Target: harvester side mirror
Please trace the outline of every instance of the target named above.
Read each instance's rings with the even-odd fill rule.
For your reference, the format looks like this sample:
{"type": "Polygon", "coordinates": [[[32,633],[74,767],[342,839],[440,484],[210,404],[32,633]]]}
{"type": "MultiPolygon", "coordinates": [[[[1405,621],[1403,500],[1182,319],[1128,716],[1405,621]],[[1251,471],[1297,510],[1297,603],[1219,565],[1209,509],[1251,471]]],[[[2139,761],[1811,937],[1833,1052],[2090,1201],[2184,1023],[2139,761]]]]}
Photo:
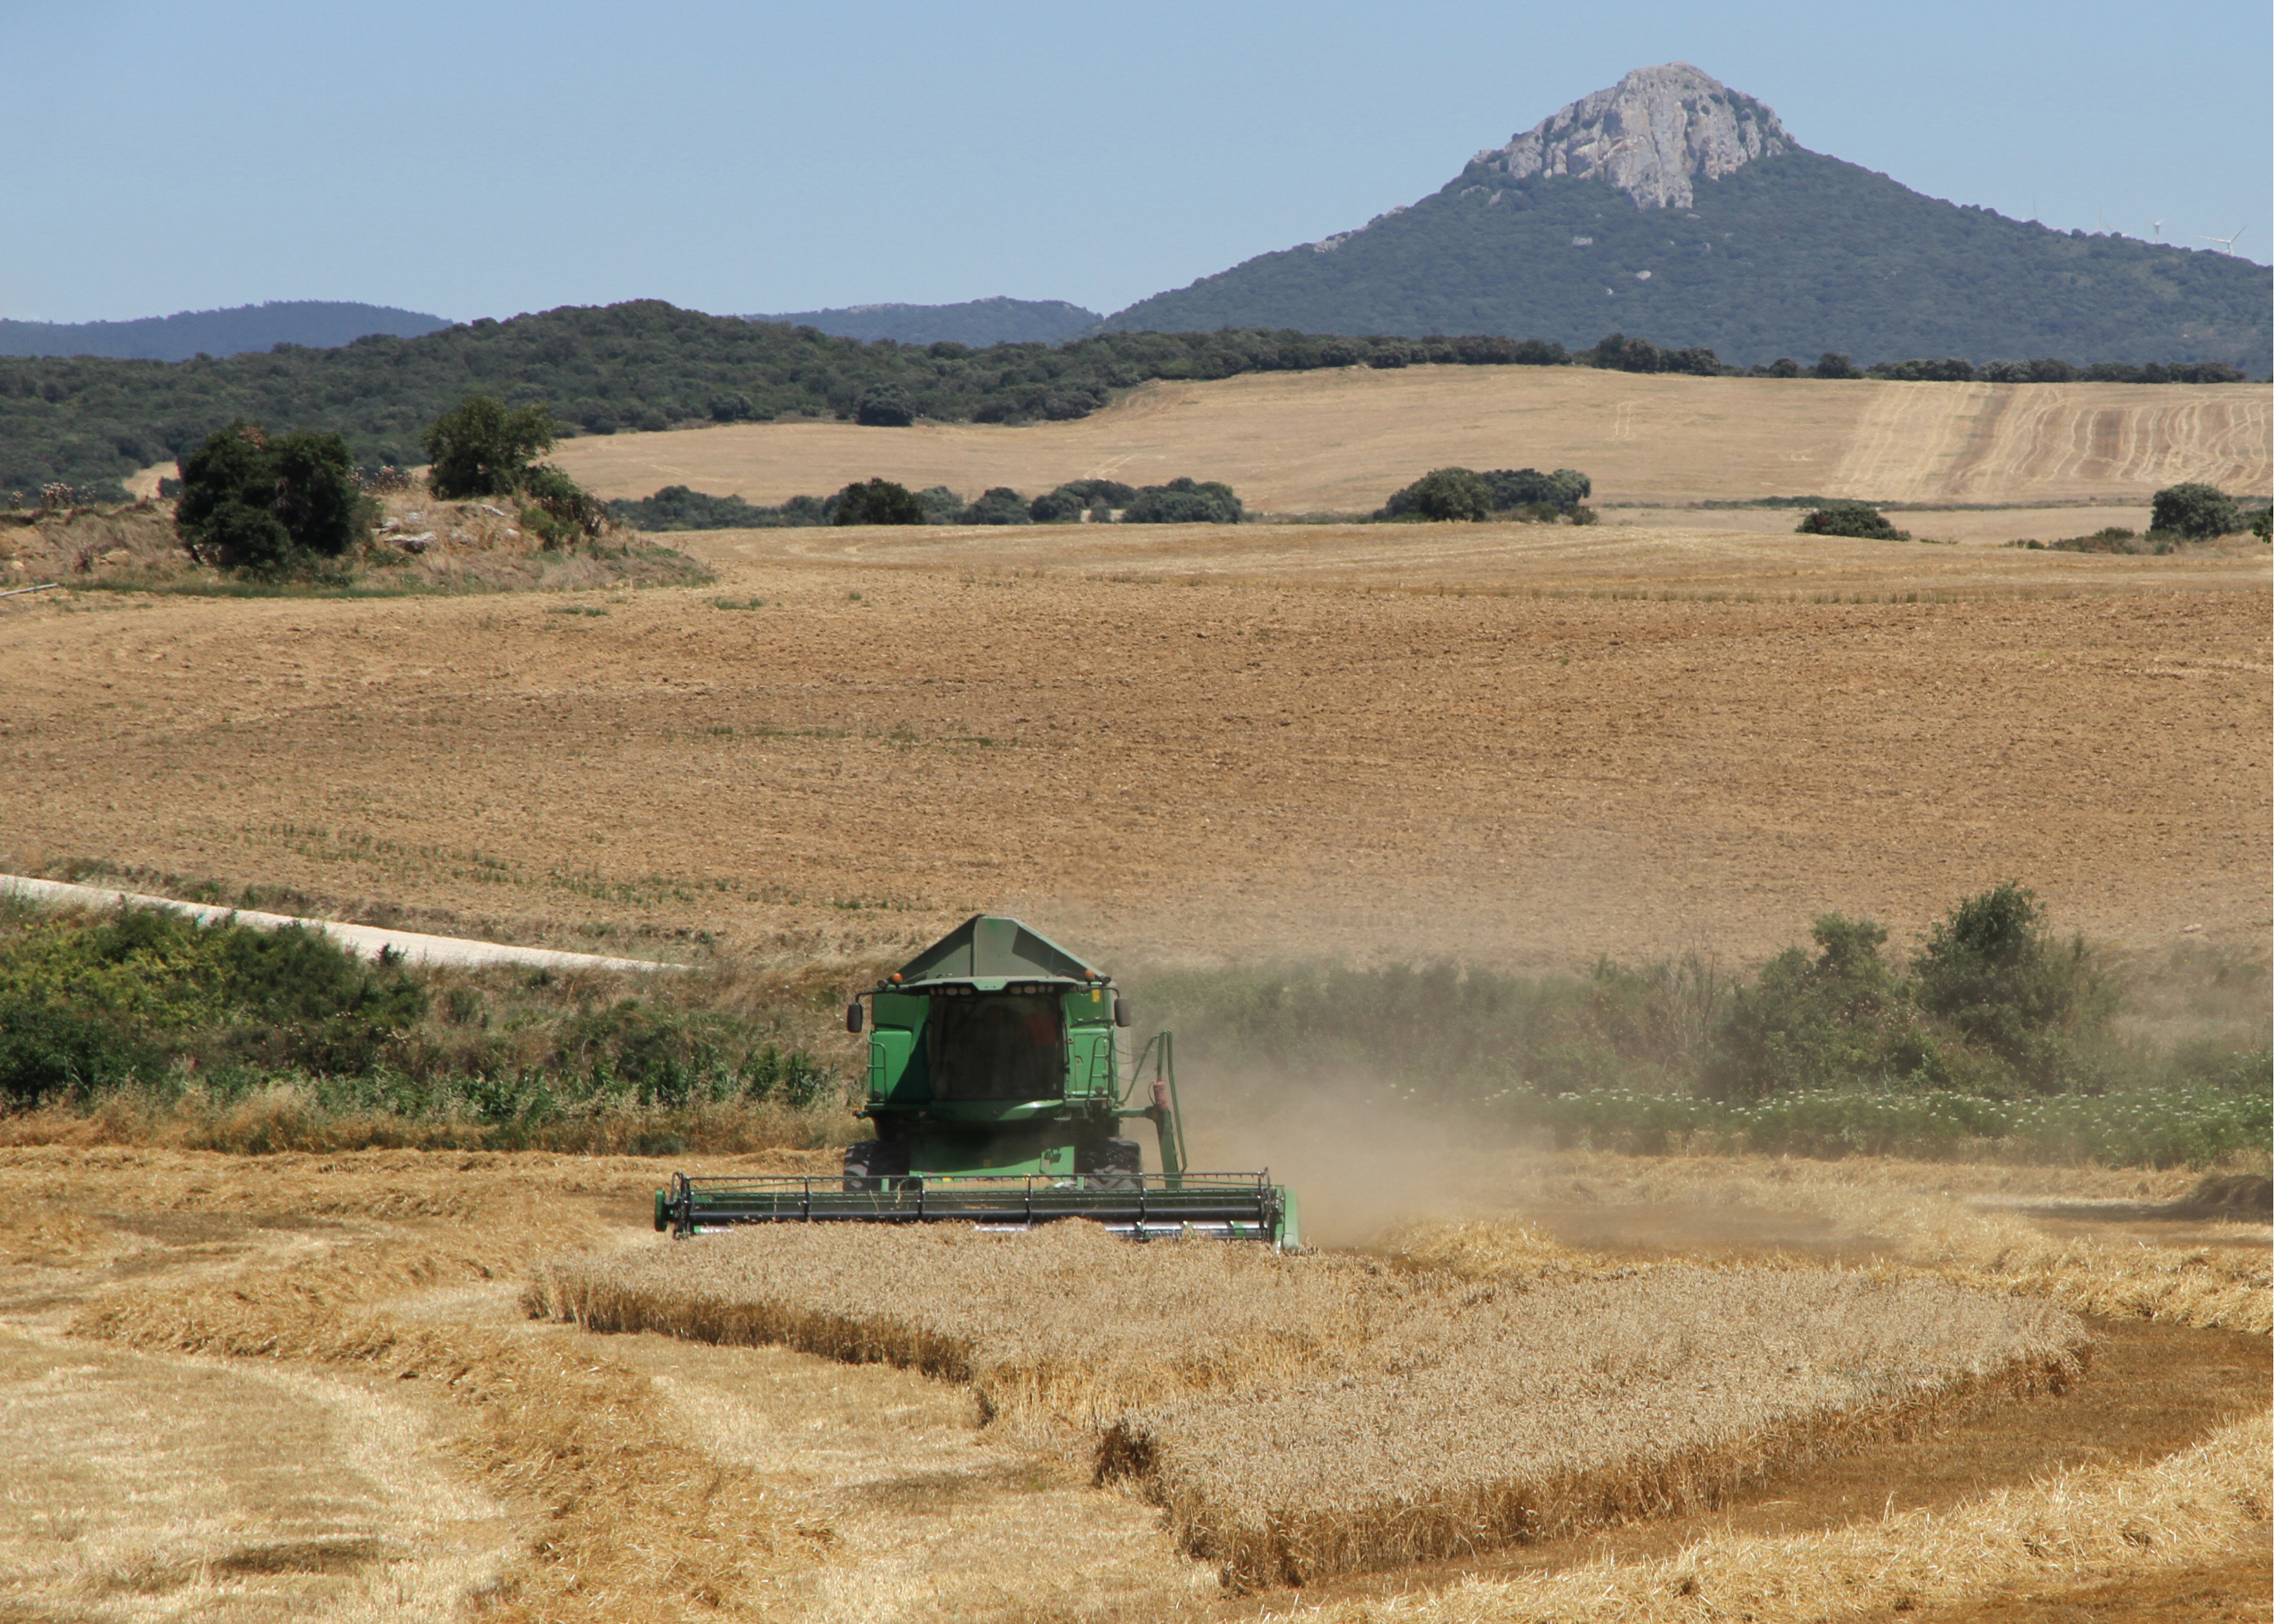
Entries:
{"type": "Polygon", "coordinates": [[[1124,996],[1117,995],[1113,1002],[1113,1023],[1119,1028],[1128,1028],[1134,1023],[1129,1000],[1124,996]]]}
{"type": "Polygon", "coordinates": [[[857,997],[848,1004],[845,1016],[846,1030],[850,1033],[857,1034],[862,1031],[864,1024],[864,1010],[860,1001],[857,997]]]}

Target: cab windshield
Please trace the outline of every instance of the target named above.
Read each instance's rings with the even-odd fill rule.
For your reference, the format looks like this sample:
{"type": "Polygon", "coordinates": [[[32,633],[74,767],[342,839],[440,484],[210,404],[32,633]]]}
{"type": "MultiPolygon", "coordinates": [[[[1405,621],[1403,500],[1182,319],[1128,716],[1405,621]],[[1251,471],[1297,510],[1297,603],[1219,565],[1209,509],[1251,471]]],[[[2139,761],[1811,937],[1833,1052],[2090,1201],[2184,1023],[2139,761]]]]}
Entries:
{"type": "Polygon", "coordinates": [[[1057,998],[1046,996],[994,994],[968,998],[935,998],[928,1018],[929,1073],[934,1098],[945,1100],[1024,1100],[1059,1097],[1063,1084],[1062,1013],[1057,998]]]}

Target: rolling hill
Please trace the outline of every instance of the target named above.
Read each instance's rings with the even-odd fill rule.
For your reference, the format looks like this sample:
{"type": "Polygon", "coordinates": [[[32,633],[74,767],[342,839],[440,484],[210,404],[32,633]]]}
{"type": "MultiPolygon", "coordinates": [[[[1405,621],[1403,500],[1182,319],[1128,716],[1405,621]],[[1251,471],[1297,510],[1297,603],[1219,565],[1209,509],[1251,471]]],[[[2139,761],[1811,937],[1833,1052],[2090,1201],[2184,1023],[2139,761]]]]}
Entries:
{"type": "Polygon", "coordinates": [[[1703,346],[1742,365],[1839,351],[1865,359],[2056,356],[2076,362],[2223,361],[2266,376],[2272,340],[2270,268],[2224,254],[2048,228],[1926,196],[1886,176],[1801,147],[1767,106],[1682,63],[1639,70],[1469,163],[1438,192],[1343,234],[1262,256],[1108,317],[1110,330],[1171,332],[1255,326],[1346,333],[1495,333],[1585,346],[1609,331],[1648,334],[1663,347],[1703,346]]]}
{"type": "Polygon", "coordinates": [[[278,301],[236,308],[123,321],[65,324],[0,319],[0,356],[38,357],[86,356],[169,361],[184,361],[203,354],[220,356],[271,349],[280,343],[314,348],[336,348],[373,333],[409,339],[440,330],[450,324],[439,317],[388,307],[325,301],[278,301]]]}

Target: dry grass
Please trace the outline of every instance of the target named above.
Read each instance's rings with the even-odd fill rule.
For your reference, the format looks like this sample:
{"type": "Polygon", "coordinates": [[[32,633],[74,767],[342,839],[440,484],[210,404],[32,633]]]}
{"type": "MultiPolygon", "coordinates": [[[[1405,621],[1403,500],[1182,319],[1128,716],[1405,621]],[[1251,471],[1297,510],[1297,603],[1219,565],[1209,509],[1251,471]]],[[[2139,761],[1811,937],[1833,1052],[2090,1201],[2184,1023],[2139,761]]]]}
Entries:
{"type": "Polygon", "coordinates": [[[1907,1428],[1978,1397],[2062,1387],[2079,1368],[2080,1326],[2065,1314],[1926,1282],[1879,1283],[1837,1273],[1665,1268],[1620,1279],[1480,1290],[1355,1259],[1302,1258],[1198,1242],[1134,1248],[1073,1222],[1014,1238],[946,1227],[913,1232],[849,1226],[769,1230],[688,1246],[547,1265],[527,1300],[530,1310],[606,1331],[653,1330],[722,1342],[776,1343],[852,1361],[885,1360],[973,1385],[985,1418],[1019,1436],[1094,1450],[1102,1480],[1130,1479],[1166,1508],[1181,1545],[1243,1584],[1284,1582],[1503,1544],[1591,1523],[1697,1505],[1768,1471],[1907,1428]]]}
{"type": "Polygon", "coordinates": [[[1781,1538],[1735,1537],[1704,1540],[1670,1559],[1623,1564],[1599,1563],[1516,1580],[1465,1580],[1433,1596],[1357,1600],[1288,1615],[1330,1624],[1628,1624],[1742,1619],[1762,1624],[1883,1616],[1966,1601],[2008,1583],[2074,1583],[2203,1560],[2224,1553],[2270,1517],[2271,1420],[2264,1416],[2229,1425],[2198,1444],[2144,1468],[2073,1469],[2027,1488],[1995,1491],[1945,1512],[1918,1511],[1823,1533],[1781,1538]]]}

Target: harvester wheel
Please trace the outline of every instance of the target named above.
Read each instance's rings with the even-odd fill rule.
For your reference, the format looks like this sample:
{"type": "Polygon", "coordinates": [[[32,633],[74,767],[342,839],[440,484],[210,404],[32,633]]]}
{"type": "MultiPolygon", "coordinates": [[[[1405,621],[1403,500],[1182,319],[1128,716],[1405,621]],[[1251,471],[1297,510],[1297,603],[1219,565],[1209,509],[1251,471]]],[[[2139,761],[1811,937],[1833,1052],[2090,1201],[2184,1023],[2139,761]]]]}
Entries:
{"type": "Polygon", "coordinates": [[[1078,1147],[1077,1154],[1077,1171],[1088,1188],[1104,1190],[1136,1190],[1141,1187],[1142,1155],[1138,1142],[1125,1139],[1106,1139],[1078,1147]]]}
{"type": "Polygon", "coordinates": [[[846,1148],[844,1163],[844,1188],[849,1191],[878,1191],[884,1181],[909,1172],[909,1154],[907,1145],[872,1140],[856,1143],[846,1148]]]}

